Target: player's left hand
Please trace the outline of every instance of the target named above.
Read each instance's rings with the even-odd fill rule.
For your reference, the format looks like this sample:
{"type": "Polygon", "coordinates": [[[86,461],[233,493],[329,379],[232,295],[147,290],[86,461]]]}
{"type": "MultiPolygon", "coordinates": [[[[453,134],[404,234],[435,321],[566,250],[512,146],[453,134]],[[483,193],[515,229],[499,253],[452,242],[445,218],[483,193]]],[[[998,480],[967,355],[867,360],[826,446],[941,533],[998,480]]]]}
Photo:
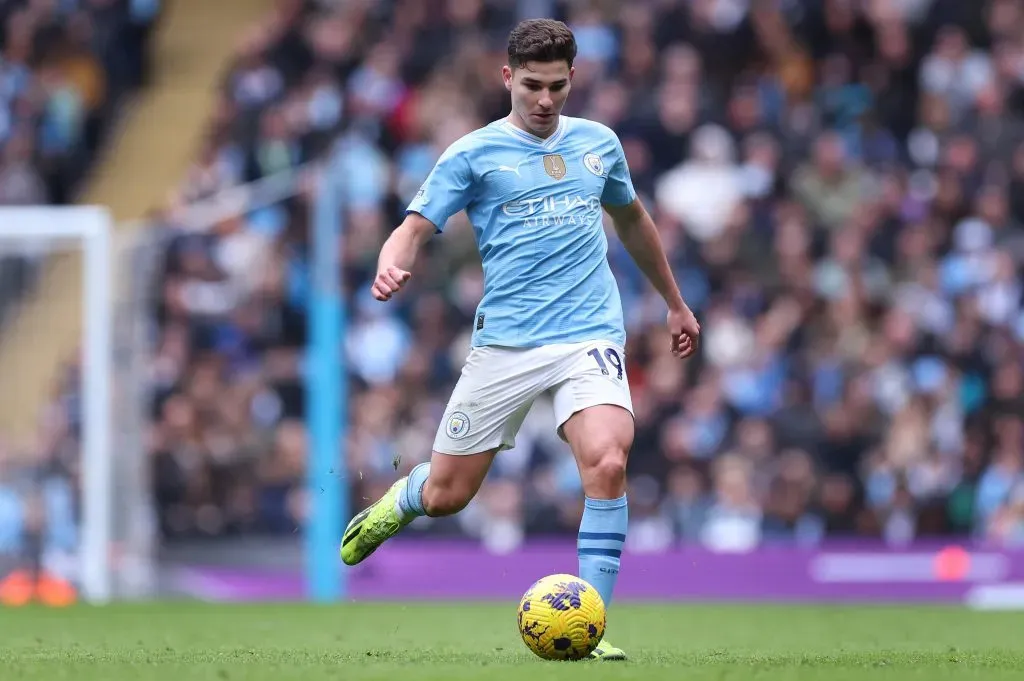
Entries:
{"type": "Polygon", "coordinates": [[[684,359],[690,356],[697,350],[701,329],[700,325],[692,311],[684,304],[681,309],[669,310],[667,317],[667,324],[671,338],[671,351],[673,356],[684,359]]]}

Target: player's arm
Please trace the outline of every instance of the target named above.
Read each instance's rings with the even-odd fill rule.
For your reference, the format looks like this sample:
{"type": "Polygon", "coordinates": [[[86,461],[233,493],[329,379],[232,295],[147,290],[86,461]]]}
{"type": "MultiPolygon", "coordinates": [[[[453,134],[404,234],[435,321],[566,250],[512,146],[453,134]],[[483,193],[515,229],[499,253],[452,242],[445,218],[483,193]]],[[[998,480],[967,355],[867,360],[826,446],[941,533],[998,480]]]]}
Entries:
{"type": "Polygon", "coordinates": [[[409,212],[405,219],[392,233],[382,247],[378,260],[378,272],[371,289],[374,297],[380,301],[387,301],[404,286],[411,277],[410,272],[422,247],[437,230],[436,226],[426,218],[415,212],[409,212]]]}
{"type": "Polygon", "coordinates": [[[605,205],[604,209],[608,212],[618,237],[653,287],[664,298],[670,309],[681,309],[686,306],[678,286],[663,245],[653,220],[638,198],[624,206],[611,206],[605,205]]]}
{"type": "Polygon", "coordinates": [[[372,287],[372,293],[377,300],[387,301],[406,284],[411,277],[410,271],[420,250],[433,234],[442,232],[448,219],[457,212],[466,208],[473,194],[473,176],[466,156],[464,143],[458,143],[446,149],[420,189],[407,207],[406,217],[400,226],[394,230],[382,248],[378,260],[378,272],[372,287]]]}
{"type": "Polygon", "coordinates": [[[686,306],[673,275],[656,226],[639,198],[635,198],[631,203],[622,206],[604,205],[605,209],[611,217],[617,234],[630,255],[654,287],[661,295],[670,309],[680,309],[686,306]]]}
{"type": "Polygon", "coordinates": [[[695,352],[700,331],[700,325],[684,300],[675,279],[656,226],[639,198],[623,205],[604,204],[605,209],[611,217],[616,231],[625,248],[649,281],[664,299],[668,307],[668,324],[672,339],[672,353],[685,358],[695,352]]]}
{"type": "Polygon", "coordinates": [[[700,329],[698,322],[683,299],[673,274],[656,226],[637,196],[633,187],[624,151],[617,137],[608,130],[614,142],[614,156],[609,167],[606,181],[601,200],[604,207],[611,217],[617,234],[630,255],[647,278],[664,299],[668,307],[667,323],[671,338],[671,350],[674,355],[685,358],[696,350],[700,329]]]}

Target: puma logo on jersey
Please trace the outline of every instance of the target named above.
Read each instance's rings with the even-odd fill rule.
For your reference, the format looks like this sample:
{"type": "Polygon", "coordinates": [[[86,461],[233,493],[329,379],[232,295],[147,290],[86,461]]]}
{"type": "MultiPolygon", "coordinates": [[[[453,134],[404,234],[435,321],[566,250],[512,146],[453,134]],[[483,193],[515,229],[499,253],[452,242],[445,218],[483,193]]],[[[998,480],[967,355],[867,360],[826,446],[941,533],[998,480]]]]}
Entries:
{"type": "Polygon", "coordinates": [[[525,159],[517,163],[515,167],[504,165],[498,165],[498,171],[501,172],[502,171],[514,173],[517,177],[521,177],[520,172],[520,166],[527,161],[525,159]]]}

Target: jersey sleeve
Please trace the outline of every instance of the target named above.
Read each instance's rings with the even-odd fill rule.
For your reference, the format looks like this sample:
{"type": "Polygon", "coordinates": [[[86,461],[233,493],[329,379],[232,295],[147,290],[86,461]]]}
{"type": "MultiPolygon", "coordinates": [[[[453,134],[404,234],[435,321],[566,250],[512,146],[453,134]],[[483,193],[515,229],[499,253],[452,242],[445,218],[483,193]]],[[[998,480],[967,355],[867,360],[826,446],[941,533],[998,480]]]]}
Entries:
{"type": "Polygon", "coordinates": [[[473,184],[473,175],[465,151],[452,145],[443,153],[408,206],[406,213],[417,212],[434,224],[438,233],[442,232],[447,221],[451,216],[466,208],[472,196],[473,184]]]}
{"type": "Polygon", "coordinates": [[[601,198],[601,202],[606,205],[623,206],[630,204],[637,198],[632,182],[622,145],[617,136],[613,134],[612,137],[614,146],[613,159],[608,171],[608,175],[601,198]]]}

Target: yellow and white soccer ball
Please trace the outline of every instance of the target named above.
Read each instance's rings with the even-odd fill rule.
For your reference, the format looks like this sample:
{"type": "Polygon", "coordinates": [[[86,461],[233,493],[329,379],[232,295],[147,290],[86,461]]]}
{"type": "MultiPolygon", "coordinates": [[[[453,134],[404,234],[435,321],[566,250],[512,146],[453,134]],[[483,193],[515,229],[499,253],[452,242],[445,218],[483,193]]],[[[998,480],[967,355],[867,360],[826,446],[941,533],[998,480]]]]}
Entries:
{"type": "Polygon", "coordinates": [[[606,625],[606,607],[598,591],[589,583],[575,576],[566,574],[556,574],[541,579],[534,583],[523,596],[519,606],[518,615],[519,630],[523,640],[533,653],[546,660],[579,660],[588,657],[603,638],[606,625]]]}

